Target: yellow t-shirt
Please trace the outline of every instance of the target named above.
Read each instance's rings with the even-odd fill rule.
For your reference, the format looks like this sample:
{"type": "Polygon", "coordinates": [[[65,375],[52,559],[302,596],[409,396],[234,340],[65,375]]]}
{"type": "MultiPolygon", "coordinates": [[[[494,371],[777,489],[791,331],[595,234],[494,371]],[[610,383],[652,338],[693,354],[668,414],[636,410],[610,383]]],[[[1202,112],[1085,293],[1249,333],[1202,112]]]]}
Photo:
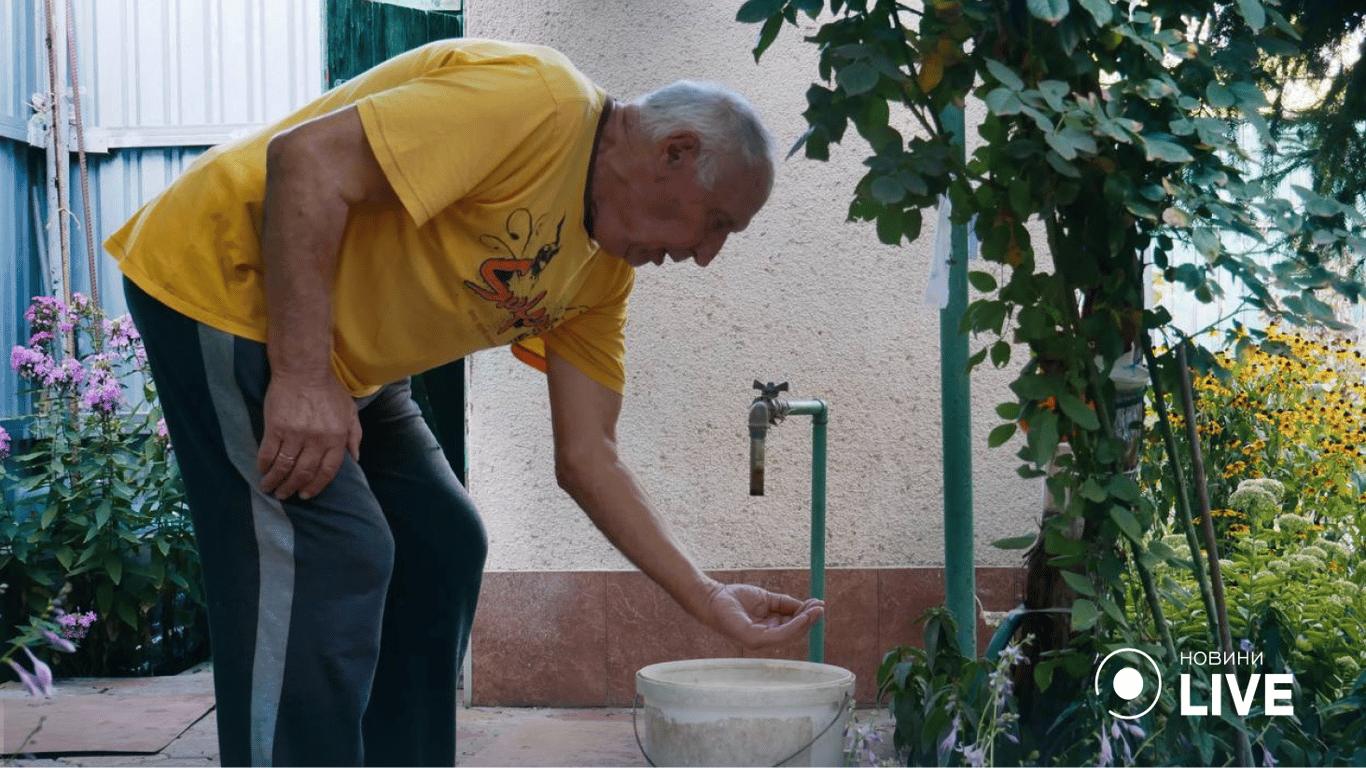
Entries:
{"type": "Polygon", "coordinates": [[[127,276],[149,294],[183,314],[224,331],[265,343],[267,330],[260,235],[267,143],[275,134],[298,123],[355,103],[371,146],[400,203],[353,207],[336,266],[332,367],[339,381],[355,396],[485,348],[512,343],[520,358],[543,369],[546,350],[561,356],[595,380],[620,393],[624,385],[624,325],[634,271],[627,263],[602,251],[585,231],[583,199],[591,152],[606,96],[559,53],[547,48],[472,39],[442,40],[398,56],[326,93],[296,113],[254,135],[211,149],[104,243],[127,276]]]}

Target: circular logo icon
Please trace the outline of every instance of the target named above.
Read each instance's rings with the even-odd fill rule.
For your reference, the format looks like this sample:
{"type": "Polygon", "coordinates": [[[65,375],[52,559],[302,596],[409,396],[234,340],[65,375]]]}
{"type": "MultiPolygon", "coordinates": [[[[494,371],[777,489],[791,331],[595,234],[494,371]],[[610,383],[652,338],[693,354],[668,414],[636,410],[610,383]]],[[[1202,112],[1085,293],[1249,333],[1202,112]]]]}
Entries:
{"type": "Polygon", "coordinates": [[[1114,650],[1104,657],[1096,671],[1093,688],[1097,696],[1108,701],[1112,694],[1125,702],[1118,711],[1110,708],[1109,713],[1116,718],[1129,720],[1140,718],[1152,710],[1160,697],[1163,685],[1161,671],[1151,656],[1142,650],[1127,647],[1114,650]],[[1154,686],[1144,675],[1144,669],[1150,669],[1156,682],[1154,686]]]}

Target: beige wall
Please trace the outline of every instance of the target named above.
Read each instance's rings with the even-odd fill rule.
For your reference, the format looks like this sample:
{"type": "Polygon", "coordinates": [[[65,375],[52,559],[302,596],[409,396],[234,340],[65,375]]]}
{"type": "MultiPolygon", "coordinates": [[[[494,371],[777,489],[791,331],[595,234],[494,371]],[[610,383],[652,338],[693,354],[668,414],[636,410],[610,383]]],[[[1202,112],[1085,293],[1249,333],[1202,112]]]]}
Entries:
{"type": "MultiPolygon", "coordinates": [[[[748,496],[748,442],[745,418],[753,379],[790,381],[795,397],[820,397],[830,403],[828,563],[832,568],[942,564],[942,473],[939,395],[938,309],[923,303],[934,235],[932,214],[918,242],[895,249],[879,244],[871,225],[845,223],[845,213],[867,149],[851,128],[845,147],[833,147],[829,164],[796,157],[780,165],[774,195],[746,232],[733,236],[719,259],[706,269],[679,264],[638,269],[628,337],[628,386],[619,432],[622,451],[684,545],[705,569],[804,567],[808,558],[810,418],[796,416],[769,434],[767,496],[748,496]]],[[[558,48],[613,96],[625,98],[681,77],[724,82],[753,100],[785,152],[804,128],[805,91],[815,76],[815,48],[788,28],[758,66],[750,52],[758,27],[734,22],[738,0],[569,1],[467,0],[468,35],[546,44],[558,48]]],[[[479,354],[471,361],[471,489],[490,530],[490,570],[592,570],[630,567],[555,484],[544,378],[501,349],[479,354]]],[[[999,421],[992,409],[1007,397],[1010,372],[986,367],[973,379],[973,428],[977,562],[986,565],[1016,565],[1019,556],[989,547],[992,540],[1029,531],[1038,517],[1040,482],[1018,479],[1014,449],[987,450],[986,435],[999,421]]]]}

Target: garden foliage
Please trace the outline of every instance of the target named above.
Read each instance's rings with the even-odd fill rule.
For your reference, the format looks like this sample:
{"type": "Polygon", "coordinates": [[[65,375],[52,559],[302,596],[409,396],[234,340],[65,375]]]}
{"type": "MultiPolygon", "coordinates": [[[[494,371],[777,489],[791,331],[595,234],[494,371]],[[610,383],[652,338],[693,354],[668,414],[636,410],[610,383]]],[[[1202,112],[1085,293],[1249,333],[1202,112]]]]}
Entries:
{"type": "MultiPolygon", "coordinates": [[[[886,0],[745,0],[736,19],[758,25],[756,60],[786,27],[797,27],[818,52],[816,79],[806,90],[808,129],[793,149],[821,161],[853,130],[866,143],[865,174],[850,191],[849,220],[873,223],[880,241],[893,246],[919,238],[924,211],[949,200],[953,222],[974,227],[987,267],[967,276],[977,294],[962,329],[988,339],[971,361],[1005,367],[1022,347],[1029,353],[988,441],[995,447],[1019,440],[1022,477],[1044,477],[1062,512],[1046,519],[1039,539],[1045,561],[1072,590],[1070,638],[1059,648],[1038,637],[1021,695],[1021,760],[1067,764],[1107,762],[1218,764],[1229,761],[1351,762],[1356,747],[1320,748],[1336,730],[1350,745],[1363,726],[1362,679],[1301,693],[1296,727],[1263,729],[1266,719],[1180,717],[1170,688],[1134,734],[1105,713],[1124,703],[1087,692],[1096,662],[1116,648],[1139,648],[1159,660],[1165,680],[1176,680],[1184,647],[1219,648],[1224,628],[1192,524],[1200,496],[1189,455],[1178,456],[1173,422],[1165,410],[1157,423],[1169,496],[1145,495],[1136,475],[1131,378],[1145,372],[1157,392],[1181,392],[1189,369],[1217,374],[1222,362],[1183,336],[1166,310],[1144,305],[1148,275],[1155,274],[1207,303],[1234,286],[1240,306],[1285,325],[1342,328],[1332,306],[1361,299],[1362,217],[1353,206],[1303,187],[1277,188],[1258,179],[1259,157],[1275,139],[1266,116],[1272,63],[1301,49],[1296,27],[1271,0],[1142,0],[929,0],[915,5],[886,0]],[[1170,593],[1158,588],[1169,567],[1198,573],[1196,639],[1166,617],[1170,593]],[[968,102],[986,106],[972,142],[955,130],[968,102]],[[1188,552],[1162,546],[1155,535],[1182,532],[1188,552]]],[[[905,722],[904,745],[939,743],[953,727],[937,696],[942,716],[905,722]]],[[[1234,357],[1275,341],[1267,331],[1235,325],[1229,348],[1234,357]]],[[[1296,504],[1323,489],[1299,478],[1279,478],[1296,504]]],[[[895,707],[923,674],[895,675],[888,689],[895,707]]],[[[1268,619],[1259,638],[1290,639],[1285,625],[1268,619]]],[[[1277,650],[1264,658],[1278,672],[1298,659],[1277,650]]],[[[1225,469],[1217,453],[1205,465],[1225,469]]]]}
{"type": "Polygon", "coordinates": [[[0,582],[9,584],[0,613],[11,626],[20,616],[45,615],[60,593],[75,623],[61,626],[56,615],[43,619],[45,628],[85,634],[78,653],[58,658],[60,675],[150,674],[171,671],[207,657],[197,557],[180,479],[158,408],[138,334],[127,316],[111,320],[79,292],[69,305],[53,297],[36,297],[26,314],[32,334],[27,344],[12,349],[10,364],[32,388],[34,414],[22,434],[0,436],[8,460],[0,467],[6,490],[0,505],[0,582]],[[101,618],[92,624],[81,620],[92,612],[101,618]],[[131,404],[126,395],[132,390],[140,396],[131,404]]]}

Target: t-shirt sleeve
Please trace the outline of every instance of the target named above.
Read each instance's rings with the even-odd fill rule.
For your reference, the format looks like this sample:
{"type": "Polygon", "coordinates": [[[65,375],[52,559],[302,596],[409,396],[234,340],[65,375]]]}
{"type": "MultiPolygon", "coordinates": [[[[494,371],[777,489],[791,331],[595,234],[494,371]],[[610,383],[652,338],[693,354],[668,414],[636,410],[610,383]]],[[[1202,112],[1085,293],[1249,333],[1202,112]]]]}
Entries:
{"type": "Polygon", "coordinates": [[[542,77],[532,67],[513,61],[459,65],[435,69],[405,83],[360,99],[356,105],[370,146],[397,196],[419,227],[481,186],[497,183],[502,173],[535,173],[538,149],[553,141],[556,130],[556,105],[542,77]]]}
{"type": "Polygon", "coordinates": [[[512,351],[520,360],[544,372],[546,354],[554,354],[564,358],[582,373],[621,395],[625,386],[625,332],[628,300],[634,281],[634,271],[623,263],[601,302],[539,336],[526,339],[513,345],[512,351]]]}

